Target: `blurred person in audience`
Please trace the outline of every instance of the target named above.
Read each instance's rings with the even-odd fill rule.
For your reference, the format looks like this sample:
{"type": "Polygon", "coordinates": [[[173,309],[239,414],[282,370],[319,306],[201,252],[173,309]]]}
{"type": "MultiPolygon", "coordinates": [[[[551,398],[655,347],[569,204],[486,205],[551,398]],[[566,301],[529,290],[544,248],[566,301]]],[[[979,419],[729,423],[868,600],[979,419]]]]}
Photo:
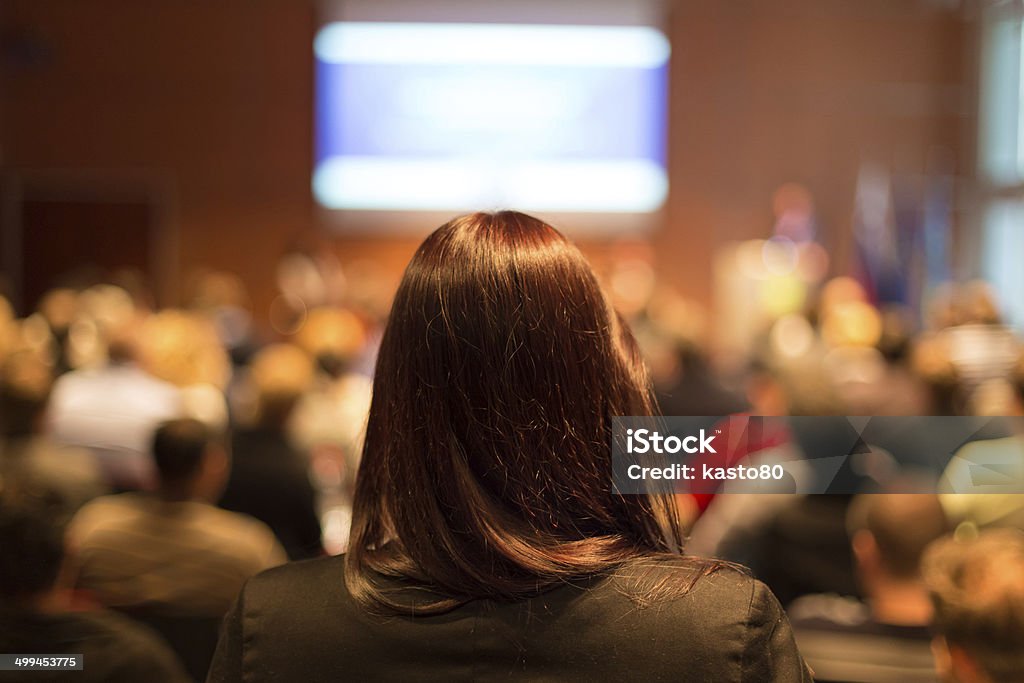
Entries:
{"type": "Polygon", "coordinates": [[[0,495],[0,597],[0,652],[44,655],[75,655],[84,659],[79,671],[0,671],[0,681],[21,681],[56,682],[69,680],[94,683],[135,683],[142,681],[157,683],[184,683],[190,680],[173,653],[154,632],[122,616],[103,609],[86,609],[75,605],[60,580],[65,555],[62,529],[47,511],[30,506],[12,504],[0,495]]]}
{"type": "MultiPolygon", "coordinates": [[[[705,456],[705,463],[715,465],[792,460],[800,455],[792,447],[790,431],[780,422],[765,423],[762,429],[748,430],[739,442],[729,440],[730,427],[735,428],[746,415],[766,416],[777,415],[776,405],[761,400],[761,392],[748,391],[747,400],[730,394],[713,377],[709,362],[697,348],[678,348],[678,383],[659,392],[656,375],[654,383],[659,405],[666,415],[706,415],[706,427],[722,433],[725,441],[736,446],[721,454],[705,456]]],[[[753,498],[731,492],[708,512],[719,493],[727,493],[730,487],[719,482],[679,482],[677,489],[677,504],[681,511],[688,514],[686,527],[691,531],[688,548],[694,555],[725,558],[742,564],[749,560],[744,549],[750,546],[742,537],[741,527],[756,534],[759,525],[782,500],[781,496],[759,494],[753,498]],[[731,534],[726,548],[726,534],[731,534]]],[[[761,372],[753,371],[748,378],[748,387],[763,387],[767,396],[782,397],[774,378],[761,383],[761,372]]]]}
{"type": "MultiPolygon", "coordinates": [[[[907,341],[899,341],[900,330],[893,328],[899,325],[899,310],[891,308],[883,313],[868,307],[860,312],[864,320],[872,320],[871,326],[877,325],[877,333],[856,343],[849,337],[830,350],[823,360],[825,370],[832,378],[849,415],[931,415],[933,397],[929,393],[925,384],[908,366],[905,358],[907,341]]],[[[847,324],[859,326],[866,324],[855,317],[847,324]]]]}
{"type": "Polygon", "coordinates": [[[301,303],[306,309],[314,309],[323,306],[331,306],[340,304],[347,290],[347,278],[329,241],[319,234],[308,232],[296,237],[278,262],[276,272],[276,283],[281,294],[301,303]]]}
{"type": "MultiPolygon", "coordinates": [[[[731,552],[724,547],[724,536],[743,524],[755,534],[757,525],[769,515],[769,507],[761,504],[768,499],[775,505],[781,498],[764,499],[760,495],[752,499],[739,495],[720,500],[711,513],[706,515],[719,490],[718,486],[704,481],[692,494],[702,518],[690,538],[690,550],[696,554],[719,557],[727,556],[731,552]]],[[[745,380],[747,409],[751,416],[780,417],[788,414],[791,395],[795,386],[781,369],[757,358],[750,365],[745,380]]],[[[792,460],[801,456],[795,447],[791,431],[783,421],[760,422],[758,429],[748,431],[745,437],[729,456],[724,453],[717,457],[723,466],[751,459],[792,460]]],[[[732,421],[724,419],[714,426],[726,433],[732,421]]],[[[739,541],[740,545],[747,546],[746,541],[739,541]]],[[[743,563],[742,558],[731,558],[743,563]]]]}
{"type": "Polygon", "coordinates": [[[224,443],[209,427],[193,419],[179,419],[160,424],[152,440],[152,453],[159,474],[156,494],[126,493],[96,499],[80,510],[69,526],[68,536],[75,554],[76,586],[94,595],[101,603],[127,612],[189,616],[218,616],[225,613],[244,581],[257,572],[284,562],[287,557],[270,530],[263,524],[247,516],[218,509],[208,502],[217,498],[228,475],[229,461],[224,443]]]}
{"type": "Polygon", "coordinates": [[[235,427],[232,439],[232,465],[230,475],[219,504],[222,508],[248,514],[268,525],[280,541],[291,559],[310,558],[322,553],[321,533],[316,494],[309,478],[310,460],[308,454],[294,446],[288,430],[289,422],[296,405],[313,381],[313,362],[305,352],[291,344],[276,344],[264,348],[253,357],[249,377],[255,396],[255,415],[251,425],[235,427]]]}
{"type": "Polygon", "coordinates": [[[341,673],[355,680],[406,678],[447,681],[465,677],[514,680],[663,680],[810,681],[810,674],[796,649],[789,624],[777,601],[763,585],[729,566],[682,555],[682,534],[671,495],[618,496],[612,489],[610,447],[612,415],[650,415],[654,410],[647,374],[627,326],[611,308],[588,263],[565,237],[539,220],[516,212],[460,216],[435,231],[420,247],[404,274],[380,348],[366,439],[356,487],[352,536],[347,556],[291,564],[250,580],[227,618],[208,681],[221,682],[278,678],[325,680],[341,673]]]}
{"type": "MultiPolygon", "coordinates": [[[[900,340],[909,328],[898,308],[881,315],[868,301],[861,285],[849,278],[835,278],[824,287],[814,319],[819,329],[817,336],[808,329],[809,321],[781,319],[769,334],[769,363],[787,381],[777,384],[784,391],[761,390],[762,398],[753,395],[752,401],[785,414],[822,416],[813,423],[792,422],[792,444],[800,451],[812,456],[827,448],[830,437],[850,427],[842,417],[827,422],[823,416],[858,415],[913,415],[926,411],[928,400],[916,377],[900,364],[908,342],[900,340]],[[794,345],[779,344],[780,340],[801,340],[806,353],[794,354],[794,345]]],[[[759,505],[771,515],[753,514],[765,522],[753,530],[745,517],[734,515],[718,526],[725,530],[723,546],[747,550],[744,559],[785,604],[802,595],[833,592],[845,595],[859,595],[860,587],[855,579],[846,525],[851,495],[828,495],[795,496],[783,506],[759,505]]],[[[892,452],[903,462],[912,461],[910,456],[932,455],[918,443],[922,437],[912,431],[881,433],[874,431],[872,443],[878,446],[869,453],[857,453],[837,475],[852,483],[861,478],[857,486],[872,485],[872,468],[861,468],[861,461],[890,462],[892,452]]]]}
{"type": "Polygon", "coordinates": [[[749,403],[740,396],[723,386],[704,351],[690,341],[669,339],[660,340],[659,354],[664,359],[659,378],[654,378],[660,404],[665,415],[696,416],[724,416],[749,410],[749,403]]]}
{"type": "Polygon", "coordinates": [[[1012,419],[995,421],[1010,426],[1011,435],[998,438],[987,438],[971,441],[957,451],[946,466],[939,483],[942,503],[948,515],[954,523],[970,531],[988,527],[1010,527],[1024,530],[1024,418],[1024,356],[1018,362],[1010,382],[995,379],[977,389],[975,394],[977,414],[1004,416],[1012,419]]]}
{"type": "Polygon", "coordinates": [[[222,344],[228,351],[233,365],[237,367],[246,365],[256,348],[251,311],[251,299],[244,283],[238,275],[223,271],[202,271],[195,274],[193,278],[190,308],[204,315],[211,321],[222,344]]]}
{"type": "Polygon", "coordinates": [[[921,558],[929,544],[949,532],[949,524],[936,495],[928,493],[875,493],[858,495],[850,507],[848,522],[857,575],[865,601],[833,594],[808,595],[797,599],[788,608],[799,646],[819,681],[876,683],[889,682],[936,681],[928,625],[933,610],[920,571],[921,558]]]}
{"type": "Polygon", "coordinates": [[[183,416],[195,418],[217,429],[226,428],[228,421],[228,406],[224,392],[231,377],[232,369],[228,355],[221,342],[213,322],[199,314],[175,309],[167,309],[149,317],[142,323],[139,335],[139,348],[144,367],[157,378],[177,387],[181,397],[183,416]]]}
{"type": "Polygon", "coordinates": [[[849,595],[857,592],[845,523],[850,495],[804,495],[795,493],[812,473],[799,462],[806,454],[817,453],[822,439],[826,439],[835,425],[823,417],[843,414],[842,402],[821,364],[805,359],[791,362],[758,359],[752,364],[747,391],[754,416],[818,416],[816,423],[770,420],[749,433],[744,447],[738,448],[733,456],[749,463],[786,463],[792,478],[766,485],[763,493],[730,493],[731,486],[698,494],[698,503],[707,507],[692,530],[690,550],[697,554],[745,564],[771,588],[783,605],[804,594],[834,591],[849,595]]]}
{"type": "Polygon", "coordinates": [[[38,313],[46,323],[52,335],[56,345],[55,354],[55,369],[58,376],[73,369],[72,358],[74,354],[72,350],[69,336],[72,324],[75,320],[79,309],[78,292],[71,288],[61,287],[50,290],[44,294],[37,307],[38,313]]]}
{"type": "Polygon", "coordinates": [[[700,340],[705,334],[705,316],[700,307],[666,287],[657,287],[644,308],[631,323],[644,356],[650,368],[652,379],[659,404],[664,415],[699,416],[723,416],[744,411],[749,407],[744,399],[721,382],[700,340]]]}
{"type": "Polygon", "coordinates": [[[1024,352],[1024,345],[1012,330],[1002,323],[995,294],[989,285],[980,281],[944,287],[934,296],[930,306],[931,329],[917,339],[914,351],[914,367],[946,402],[947,411],[953,414],[969,414],[979,402],[978,391],[993,382],[1008,380],[1024,352]]]}
{"type": "Polygon", "coordinates": [[[131,490],[151,487],[153,479],[153,465],[149,447],[155,427],[163,421],[181,416],[184,408],[181,394],[176,387],[153,376],[138,361],[138,327],[133,321],[114,331],[108,341],[106,362],[99,367],[79,369],[60,376],[54,385],[48,413],[48,433],[58,442],[90,449],[96,455],[108,483],[116,489],[131,490]]]}
{"type": "Polygon", "coordinates": [[[137,308],[132,296],[122,288],[111,284],[95,284],[78,293],[74,301],[74,314],[67,332],[66,356],[71,368],[78,369],[101,366],[109,359],[107,352],[111,341],[116,339],[119,343],[129,340],[138,345],[137,335],[140,323],[148,318],[149,310],[137,308]]]}
{"type": "Polygon", "coordinates": [[[99,468],[92,454],[87,450],[55,444],[43,431],[45,414],[53,381],[51,364],[37,350],[21,349],[9,355],[0,365],[0,493],[10,497],[36,499],[47,506],[55,517],[66,522],[84,503],[106,492],[99,468]]]}
{"type": "MultiPolygon", "coordinates": [[[[316,370],[313,385],[301,397],[291,420],[291,431],[297,443],[310,457],[311,474],[317,493],[323,529],[323,544],[326,551],[336,555],[347,546],[355,476],[362,448],[372,389],[371,373],[366,372],[367,356],[377,347],[363,315],[352,310],[332,307],[323,307],[312,310],[293,340],[315,360],[316,370]]],[[[353,279],[352,283],[358,288],[372,285],[353,279]]]]}
{"type": "Polygon", "coordinates": [[[316,360],[316,376],[312,387],[300,397],[292,422],[292,429],[298,441],[315,456],[329,457],[333,454],[343,470],[341,474],[346,481],[352,481],[359,460],[372,391],[372,380],[354,367],[367,345],[367,333],[364,325],[353,312],[338,308],[320,308],[310,312],[306,322],[296,335],[295,342],[316,360]]]}
{"type": "Polygon", "coordinates": [[[773,515],[764,528],[751,563],[755,575],[769,586],[785,606],[802,595],[824,592],[834,592],[846,595],[859,595],[844,522],[852,496],[840,494],[814,494],[793,497],[792,503],[783,506],[773,515]]]}
{"type": "MultiPolygon", "coordinates": [[[[871,303],[862,285],[849,277],[837,277],[827,283],[823,289],[817,306],[811,314],[817,325],[816,362],[820,363],[822,372],[832,384],[836,393],[842,397],[843,409],[852,415],[910,415],[929,414],[929,396],[920,379],[906,367],[904,360],[907,353],[912,326],[912,315],[902,307],[889,303],[881,310],[871,303]]],[[[773,329],[773,341],[785,339],[787,335],[777,335],[784,321],[779,321],[773,329]]],[[[775,351],[784,355],[793,349],[779,349],[776,344],[775,351]]]]}
{"type": "Polygon", "coordinates": [[[1024,534],[1018,530],[987,530],[971,540],[951,536],[935,543],[926,553],[923,564],[923,574],[934,605],[933,628],[935,636],[933,649],[941,679],[950,683],[1019,683],[1024,680],[1024,534]]]}

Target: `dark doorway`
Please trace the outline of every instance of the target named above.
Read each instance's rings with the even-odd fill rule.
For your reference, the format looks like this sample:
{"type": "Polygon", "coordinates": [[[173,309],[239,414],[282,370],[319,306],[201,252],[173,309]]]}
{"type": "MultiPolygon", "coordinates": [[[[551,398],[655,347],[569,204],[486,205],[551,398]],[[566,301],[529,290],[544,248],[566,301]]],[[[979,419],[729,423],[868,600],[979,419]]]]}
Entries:
{"type": "Polygon", "coordinates": [[[5,271],[9,293],[19,314],[24,315],[34,310],[44,292],[59,286],[82,288],[100,282],[116,281],[127,273],[147,284],[154,295],[163,292],[169,263],[173,255],[163,228],[165,224],[165,206],[160,194],[141,187],[121,184],[86,184],[41,182],[37,180],[20,184],[15,193],[7,195],[4,253],[0,270],[5,271]]]}

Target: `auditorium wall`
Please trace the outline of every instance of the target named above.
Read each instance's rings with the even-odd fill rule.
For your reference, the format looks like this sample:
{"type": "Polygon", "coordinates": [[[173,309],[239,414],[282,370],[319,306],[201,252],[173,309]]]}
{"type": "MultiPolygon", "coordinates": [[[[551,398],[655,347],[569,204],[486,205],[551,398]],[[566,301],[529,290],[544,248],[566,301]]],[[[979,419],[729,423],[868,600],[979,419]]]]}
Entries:
{"type": "MultiPolygon", "coordinates": [[[[272,270],[279,253],[298,236],[323,228],[311,200],[312,102],[311,42],[317,21],[314,3],[291,0],[87,0],[7,0],[0,10],[0,157],[7,189],[15,182],[55,187],[132,188],[159,203],[160,236],[152,246],[170,260],[159,274],[161,299],[173,304],[180,295],[185,274],[200,265],[234,270],[251,284],[257,318],[264,319],[274,292],[272,270]]],[[[651,237],[662,272],[687,294],[708,305],[711,300],[711,252],[724,241],[767,235],[772,223],[771,194],[779,184],[803,182],[815,196],[823,240],[841,269],[849,255],[855,177],[862,160],[877,160],[903,173],[923,173],[937,154],[970,180],[973,129],[972,22],[958,4],[904,0],[778,0],[682,0],[666,4],[667,30],[672,41],[669,164],[671,191],[661,227],[651,237]]],[[[331,240],[342,260],[373,258],[395,279],[416,244],[413,239],[335,237],[331,240]]],[[[600,260],[608,243],[593,240],[584,246],[600,260]]]]}

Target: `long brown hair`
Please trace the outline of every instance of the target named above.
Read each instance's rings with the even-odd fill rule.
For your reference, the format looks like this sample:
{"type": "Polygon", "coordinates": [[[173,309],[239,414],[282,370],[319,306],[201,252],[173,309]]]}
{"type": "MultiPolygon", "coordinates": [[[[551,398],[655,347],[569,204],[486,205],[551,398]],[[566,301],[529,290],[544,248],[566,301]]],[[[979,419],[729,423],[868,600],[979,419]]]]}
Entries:
{"type": "Polygon", "coordinates": [[[357,602],[375,611],[439,613],[478,598],[513,600],[536,594],[559,583],[612,570],[633,558],[681,554],[682,536],[671,497],[613,494],[610,447],[612,415],[651,415],[655,409],[647,375],[628,327],[616,317],[583,255],[557,230],[530,215],[506,211],[466,215],[443,225],[423,242],[405,271],[380,348],[363,455],[356,485],[351,540],[346,562],[346,585],[357,602]]]}

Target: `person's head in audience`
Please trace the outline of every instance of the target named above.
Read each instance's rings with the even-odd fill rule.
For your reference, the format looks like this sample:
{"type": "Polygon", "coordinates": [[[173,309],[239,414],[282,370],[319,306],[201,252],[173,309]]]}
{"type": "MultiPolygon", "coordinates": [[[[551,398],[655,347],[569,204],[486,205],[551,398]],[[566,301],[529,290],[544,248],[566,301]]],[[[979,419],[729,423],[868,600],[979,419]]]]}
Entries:
{"type": "Polygon", "coordinates": [[[19,350],[11,354],[0,366],[0,440],[25,438],[40,432],[43,427],[43,420],[53,381],[53,369],[38,353],[28,350],[19,350]]]}
{"type": "Polygon", "coordinates": [[[940,673],[944,680],[956,683],[1019,683],[1024,680],[1024,534],[1017,530],[985,530],[976,539],[968,540],[946,537],[929,548],[924,560],[923,571],[934,605],[933,628],[937,636],[933,647],[940,673]]]}
{"type": "Polygon", "coordinates": [[[230,376],[230,361],[218,335],[216,326],[211,320],[194,312],[176,309],[167,309],[148,317],[141,325],[139,331],[140,360],[147,371],[157,378],[179,387],[209,386],[222,390],[228,383],[230,376]]]}
{"type": "Polygon", "coordinates": [[[41,508],[12,502],[0,496],[0,584],[0,603],[24,609],[36,609],[42,607],[52,595],[60,573],[64,557],[63,532],[56,522],[41,508]]]}
{"type": "Polygon", "coordinates": [[[159,496],[170,501],[183,501],[192,500],[207,501],[216,500],[225,485],[230,467],[229,458],[224,440],[214,429],[195,419],[178,419],[163,423],[157,429],[152,440],[152,453],[157,472],[159,496]]]}
{"type": "MultiPolygon", "coordinates": [[[[63,674],[28,676],[27,680],[50,681],[80,680],[87,681],[157,681],[171,683],[189,680],[177,658],[164,641],[151,631],[107,611],[75,603],[70,587],[64,528],[45,508],[13,501],[0,497],[0,650],[7,652],[38,652],[78,653],[94,671],[88,678],[63,674]]],[[[14,673],[9,679],[0,674],[0,680],[24,680],[14,673]]]]}
{"type": "Polygon", "coordinates": [[[921,559],[928,545],[948,532],[950,528],[937,494],[929,493],[870,493],[856,496],[848,513],[848,524],[858,578],[876,621],[893,624],[910,625],[926,625],[931,614],[931,606],[920,572],[921,559]]]}
{"type": "Polygon", "coordinates": [[[261,350],[253,357],[250,369],[251,384],[255,398],[255,425],[267,429],[284,429],[299,400],[312,383],[314,375],[314,363],[307,353],[295,345],[281,343],[268,346],[261,350]]]}
{"type": "Polygon", "coordinates": [[[61,337],[65,335],[79,311],[79,294],[73,288],[61,287],[50,290],[44,294],[38,306],[38,310],[56,336],[61,337]]]}
{"type": "Polygon", "coordinates": [[[630,331],[612,309],[588,263],[576,247],[550,225],[516,211],[462,216],[439,228],[421,244],[402,278],[380,349],[362,462],[357,481],[345,582],[358,603],[372,609],[436,612],[479,598],[510,600],[532,595],[576,577],[607,571],[632,558],[681,552],[679,521],[670,496],[617,495],[613,492],[610,450],[612,415],[652,415],[654,408],[647,375],[630,331]],[[404,576],[433,595],[413,605],[380,589],[375,576],[404,576]]]}
{"type": "Polygon", "coordinates": [[[341,377],[366,346],[366,329],[358,317],[351,311],[336,307],[322,307],[310,311],[305,322],[295,336],[295,343],[314,359],[318,370],[333,378],[341,377]]]}
{"type": "Polygon", "coordinates": [[[749,367],[746,385],[746,396],[751,408],[751,413],[756,415],[771,416],[799,415],[803,416],[844,414],[842,401],[828,375],[816,363],[783,363],[758,357],[749,367]]]}
{"type": "Polygon", "coordinates": [[[108,331],[107,336],[107,357],[110,364],[115,365],[126,365],[136,363],[139,358],[138,330],[134,322],[126,322],[108,331]]]}

